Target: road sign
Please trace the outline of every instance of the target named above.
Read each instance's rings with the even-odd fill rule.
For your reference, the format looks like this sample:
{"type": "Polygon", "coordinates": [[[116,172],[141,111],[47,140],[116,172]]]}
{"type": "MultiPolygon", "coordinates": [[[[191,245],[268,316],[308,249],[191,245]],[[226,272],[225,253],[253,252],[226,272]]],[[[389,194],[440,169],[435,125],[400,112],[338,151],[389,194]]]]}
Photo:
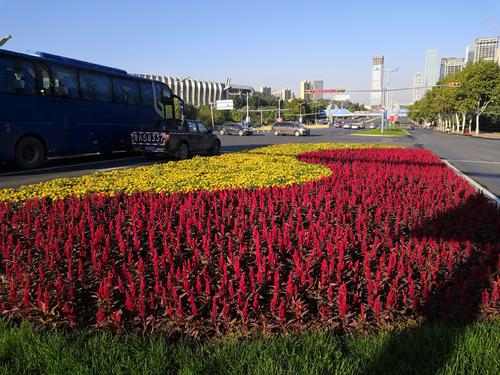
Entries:
{"type": "Polygon", "coordinates": [[[216,103],[216,109],[219,110],[230,110],[234,109],[234,107],[233,100],[231,99],[229,100],[217,100],[216,103]]]}
{"type": "Polygon", "coordinates": [[[350,100],[350,95],[348,94],[336,94],[333,99],[337,101],[346,101],[350,100]]]}

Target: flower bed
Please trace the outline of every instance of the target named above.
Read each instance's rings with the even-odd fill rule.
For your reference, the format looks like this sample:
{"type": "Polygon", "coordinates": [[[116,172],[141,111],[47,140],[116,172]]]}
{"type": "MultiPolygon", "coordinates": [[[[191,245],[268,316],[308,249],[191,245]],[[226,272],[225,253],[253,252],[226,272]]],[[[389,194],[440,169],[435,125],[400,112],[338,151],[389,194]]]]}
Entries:
{"type": "Polygon", "coordinates": [[[275,185],[283,186],[308,181],[329,175],[331,170],[323,166],[306,163],[297,160],[296,156],[305,151],[348,147],[352,148],[367,147],[378,147],[358,144],[349,145],[330,143],[317,144],[278,145],[232,154],[226,154],[219,157],[199,157],[179,162],[169,162],[133,168],[96,173],[76,178],[66,178],[25,186],[18,189],[0,189],[0,201],[21,201],[38,197],[61,198],[73,195],[82,196],[88,193],[114,194],[119,192],[130,193],[142,191],[150,191],[171,193],[182,191],[227,189],[236,187],[257,188],[275,185]]]}
{"type": "MultiPolygon", "coordinates": [[[[428,151],[405,149],[344,149],[310,152],[299,156],[299,161],[327,166],[332,174],[318,180],[288,186],[169,194],[149,192],[108,196],[98,194],[53,201],[35,199],[20,205],[0,202],[0,311],[9,320],[26,320],[49,327],[99,326],[115,330],[131,329],[154,330],[198,336],[210,336],[257,330],[268,332],[294,331],[320,327],[351,331],[421,317],[461,318],[498,315],[500,282],[498,274],[500,211],[428,151]]],[[[297,153],[282,146],[268,150],[267,154],[284,155],[297,153]]]]}

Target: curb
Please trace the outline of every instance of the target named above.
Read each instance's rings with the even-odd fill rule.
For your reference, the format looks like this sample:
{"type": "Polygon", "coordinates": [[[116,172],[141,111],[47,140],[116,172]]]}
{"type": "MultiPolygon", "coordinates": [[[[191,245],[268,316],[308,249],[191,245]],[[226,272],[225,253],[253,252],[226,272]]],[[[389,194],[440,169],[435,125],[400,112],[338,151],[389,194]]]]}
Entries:
{"type": "Polygon", "coordinates": [[[469,182],[470,186],[471,184],[475,190],[480,192],[482,193],[489,199],[495,203],[497,207],[500,207],[500,198],[482,186],[477,182],[465,174],[457,168],[451,164],[448,160],[444,159],[442,159],[443,162],[460,176],[469,182]]]}
{"type": "Polygon", "coordinates": [[[411,137],[411,135],[410,134],[400,135],[394,135],[370,134],[364,134],[354,133],[350,135],[354,135],[359,136],[376,137],[387,137],[398,138],[407,137],[411,137]]]}

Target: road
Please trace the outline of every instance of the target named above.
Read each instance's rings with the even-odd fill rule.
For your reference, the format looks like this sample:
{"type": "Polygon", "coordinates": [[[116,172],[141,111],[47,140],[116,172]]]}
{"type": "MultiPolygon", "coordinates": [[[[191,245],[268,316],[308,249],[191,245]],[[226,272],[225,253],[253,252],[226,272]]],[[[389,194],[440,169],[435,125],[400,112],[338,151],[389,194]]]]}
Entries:
{"type": "MultiPolygon", "coordinates": [[[[484,187],[500,198],[500,140],[477,138],[449,135],[419,128],[410,131],[411,137],[372,137],[356,135],[357,130],[330,128],[331,129],[312,130],[310,137],[281,136],[277,137],[269,133],[257,133],[248,137],[228,136],[223,137],[223,152],[233,152],[275,144],[292,143],[318,143],[322,142],[359,143],[375,143],[389,145],[396,145],[429,149],[442,158],[446,159],[463,172],[475,180],[484,187]]],[[[123,168],[152,163],[143,157],[117,154],[112,157],[90,156],[48,162],[44,167],[30,171],[20,171],[0,166],[0,188],[14,187],[48,180],[56,178],[81,176],[92,172],[123,168]]]]}

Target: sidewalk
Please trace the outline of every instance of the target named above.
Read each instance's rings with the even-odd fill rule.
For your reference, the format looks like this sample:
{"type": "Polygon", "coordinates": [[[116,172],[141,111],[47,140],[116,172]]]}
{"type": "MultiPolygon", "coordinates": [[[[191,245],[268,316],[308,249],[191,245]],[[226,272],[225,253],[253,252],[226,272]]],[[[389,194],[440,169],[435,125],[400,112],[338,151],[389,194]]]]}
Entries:
{"type": "Polygon", "coordinates": [[[499,139],[500,141],[500,132],[496,132],[494,133],[481,133],[478,135],[473,134],[472,136],[475,137],[482,138],[495,139],[499,139]]]}

